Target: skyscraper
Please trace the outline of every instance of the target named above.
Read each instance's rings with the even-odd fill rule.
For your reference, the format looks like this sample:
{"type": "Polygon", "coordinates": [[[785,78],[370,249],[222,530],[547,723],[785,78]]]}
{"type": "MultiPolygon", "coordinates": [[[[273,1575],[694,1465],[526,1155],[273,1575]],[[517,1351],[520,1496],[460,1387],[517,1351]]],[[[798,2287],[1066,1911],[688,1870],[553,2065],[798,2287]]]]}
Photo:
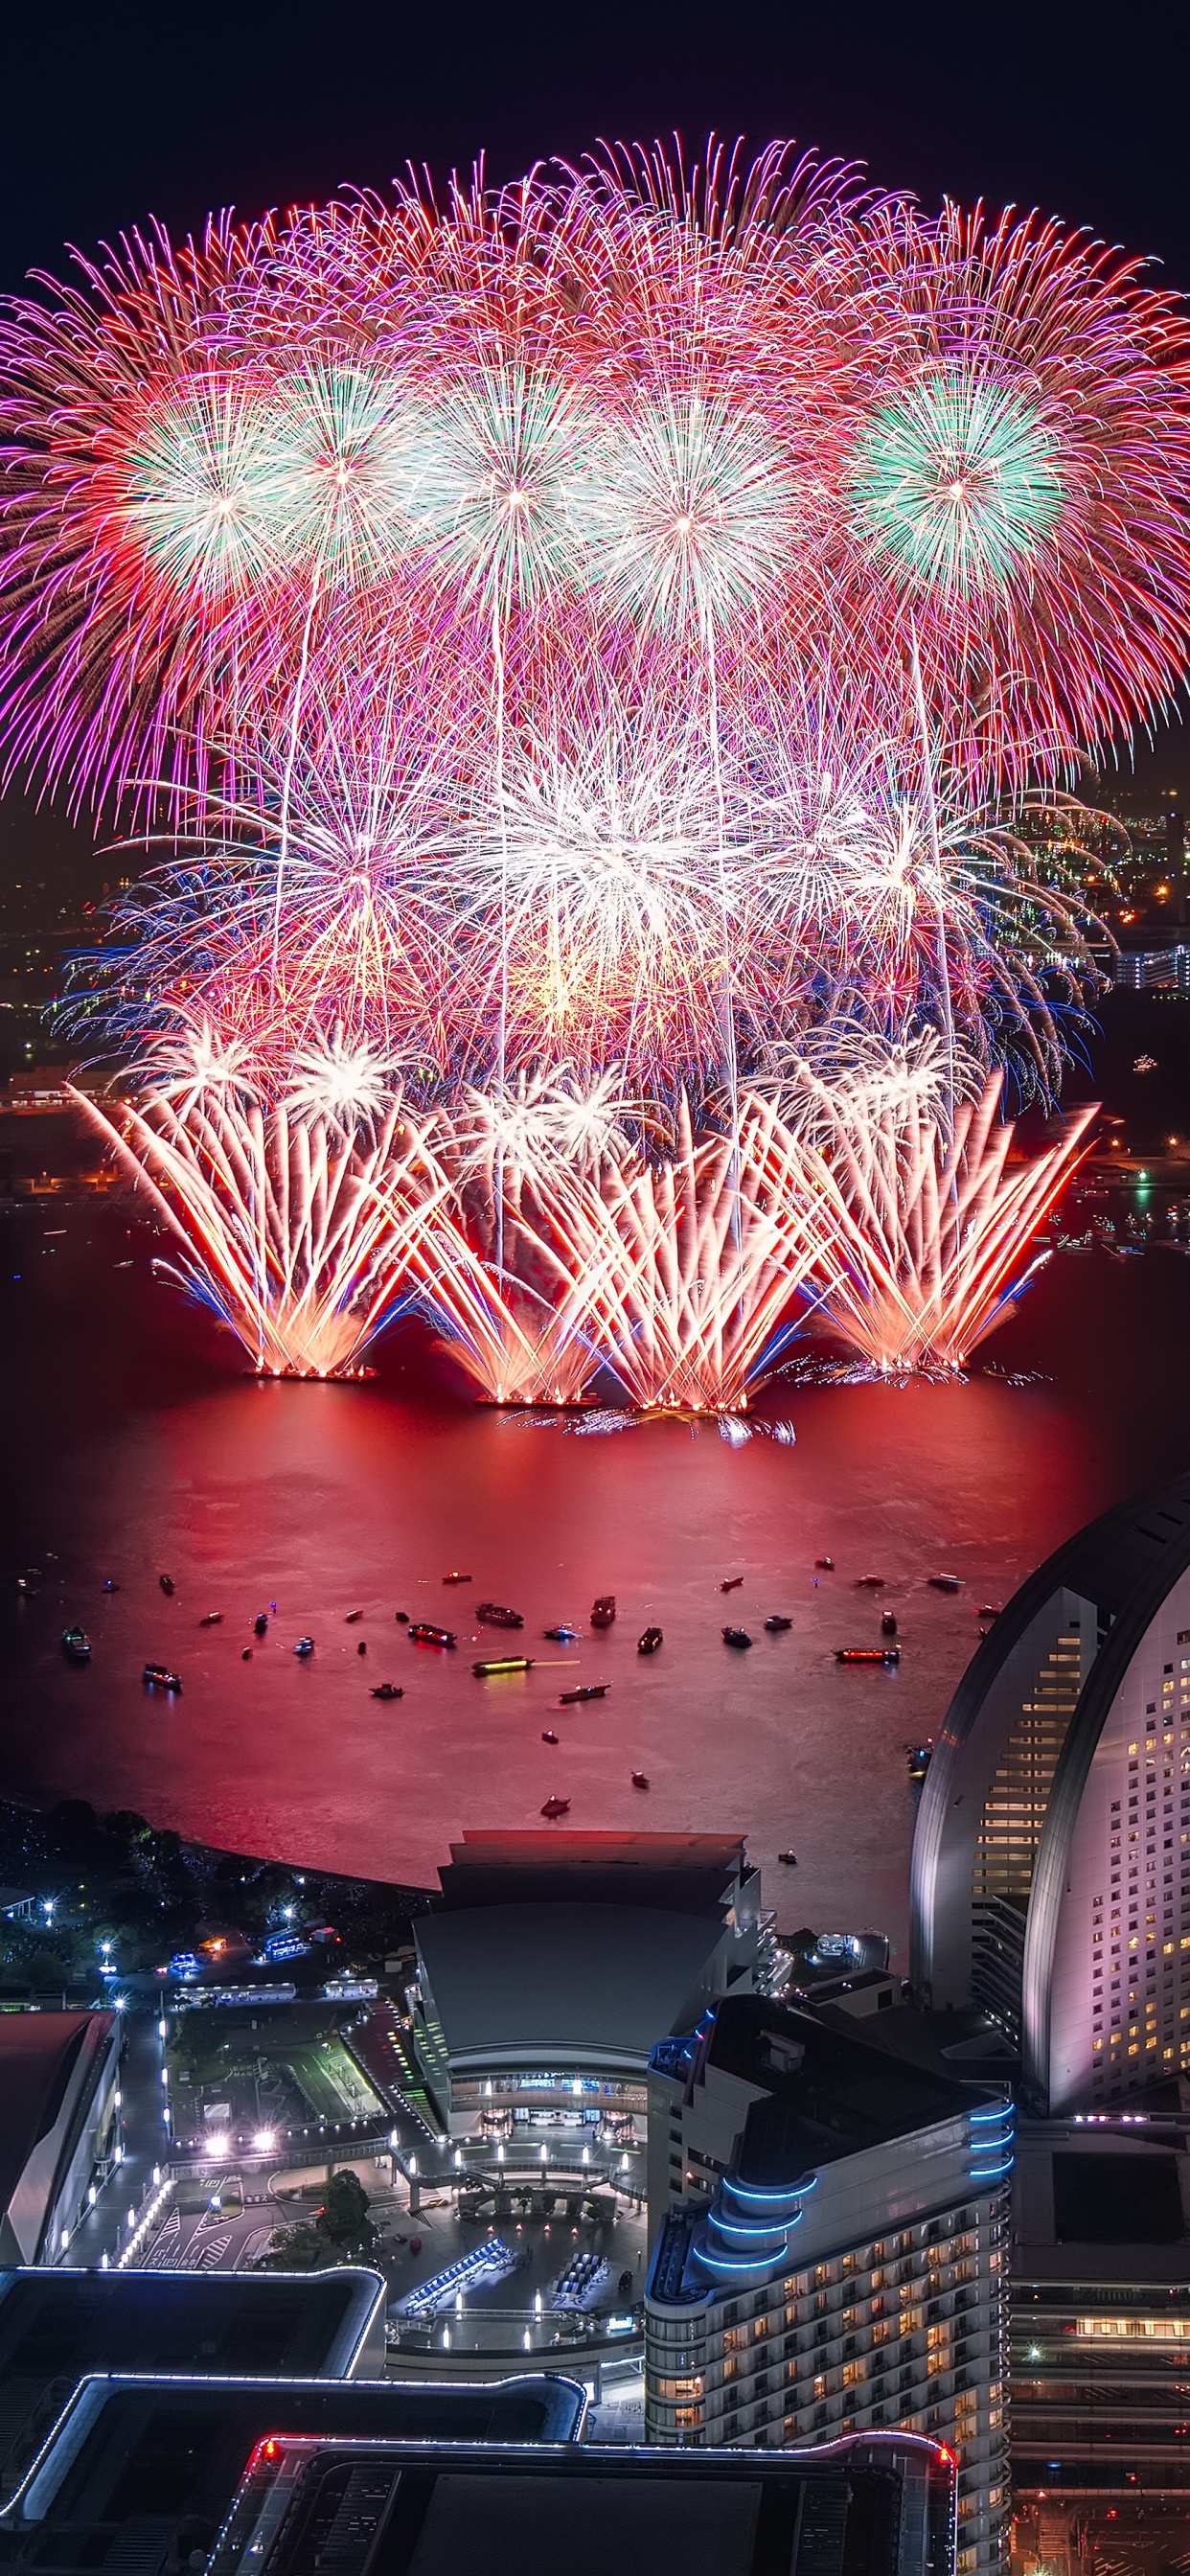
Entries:
{"type": "Polygon", "coordinates": [[[959,2567],[963,2576],[999,2565],[1006,2548],[1007,2478],[1004,2404],[1011,2098],[1000,2089],[961,2083],[894,2059],[859,2037],[756,1997],[725,1999],[686,2038],[661,2042],[651,2064],[651,2205],[661,2210],[646,2289],[646,2439],[668,2445],[786,2447],[894,2425],[930,2436],[956,2451],[959,2473],[959,2567]]]}
{"type": "Polygon", "coordinates": [[[922,1794],[912,1864],[912,1972],[916,1991],[936,2006],[976,2004],[992,2015],[1021,2052],[1023,2093],[1039,2113],[1105,2107],[1190,2064],[1190,1475],[1112,1511],[1068,1541],[1015,1593],[976,1652],[956,1691],[922,1794]]]}

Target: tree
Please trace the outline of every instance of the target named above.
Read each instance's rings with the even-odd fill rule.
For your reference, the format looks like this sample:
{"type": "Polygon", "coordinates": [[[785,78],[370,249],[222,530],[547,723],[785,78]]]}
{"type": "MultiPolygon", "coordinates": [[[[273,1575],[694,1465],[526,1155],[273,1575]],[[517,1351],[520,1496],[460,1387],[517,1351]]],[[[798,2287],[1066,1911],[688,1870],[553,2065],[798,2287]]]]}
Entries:
{"type": "Polygon", "coordinates": [[[323,2204],[312,2220],[278,2232],[268,2253],[262,2259],[261,2267],[285,2270],[308,2270],[370,2259],[377,2244],[378,2231],[368,2217],[369,2197],[353,2170],[345,2169],[332,2174],[323,2204]]]}

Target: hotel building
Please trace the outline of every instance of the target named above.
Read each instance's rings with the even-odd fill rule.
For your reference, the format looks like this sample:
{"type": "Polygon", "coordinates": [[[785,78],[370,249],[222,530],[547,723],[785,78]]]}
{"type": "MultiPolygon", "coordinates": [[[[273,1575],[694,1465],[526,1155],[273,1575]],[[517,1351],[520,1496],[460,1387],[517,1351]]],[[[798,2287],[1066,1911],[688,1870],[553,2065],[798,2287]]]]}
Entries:
{"type": "Polygon", "coordinates": [[[913,1851],[912,1974],[918,1996],[936,2007],[976,2005],[992,2015],[1020,2055],[1022,2094],[1042,2115],[1108,2108],[1190,2064],[1190,1474],[1103,1516],[1061,1547],[1013,1596],[978,1649],[955,1694],[923,1791],[913,1851]]]}
{"type": "Polygon", "coordinates": [[[1008,2486],[1005,2388],[1012,2100],[1001,2088],[960,2082],[897,2060],[858,2036],[754,1996],[721,2001],[688,2036],[658,2045],[650,2071],[650,2205],[660,2216],[646,2286],[646,2440],[664,2445],[790,2447],[893,2426],[932,2437],[957,2455],[960,2576],[999,2566],[1007,2552],[1008,2486]]]}

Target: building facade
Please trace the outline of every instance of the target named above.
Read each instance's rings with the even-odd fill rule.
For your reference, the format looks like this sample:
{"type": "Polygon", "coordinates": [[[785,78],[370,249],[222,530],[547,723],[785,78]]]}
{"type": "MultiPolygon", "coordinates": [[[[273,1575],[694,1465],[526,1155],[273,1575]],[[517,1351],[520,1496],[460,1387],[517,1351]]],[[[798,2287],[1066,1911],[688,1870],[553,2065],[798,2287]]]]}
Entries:
{"type": "Polygon", "coordinates": [[[659,2045],[651,2067],[650,2204],[658,2216],[646,2290],[646,2439],[661,2445],[787,2447],[893,2426],[935,2438],[956,2454],[961,2576],[1000,2565],[1007,2549],[1006,2319],[1012,2105],[1007,2091],[938,2078],[808,2014],[751,1997],[727,1998],[688,2037],[659,2045]]]}
{"type": "Polygon", "coordinates": [[[416,1974],[406,1994],[419,2067],[442,2130],[451,2140],[488,2146],[505,2166],[543,2147],[570,2148],[598,2168],[644,2155],[649,2055],[658,2036],[688,2027],[719,1994],[754,1985],[760,1950],[759,1873],[748,1866],[740,1838],[705,1835],[519,1834],[467,1834],[442,1872],[443,1904],[415,1921],[416,1974]]]}
{"type": "Polygon", "coordinates": [[[1109,2107],[1190,2064],[1190,1475],[1104,1516],[1074,1537],[1021,1586],[984,1639],[957,1689],[922,1793],[912,1863],[912,1975],[917,1994],[937,2006],[974,2005],[988,2011],[1021,2053],[1023,2094],[1040,2114],[1109,2107]]]}
{"type": "Polygon", "coordinates": [[[0,2265],[46,2264],[60,2261],[87,2209],[89,2185],[107,2166],[115,2141],[121,2030],[116,2014],[99,2011],[11,2013],[0,2018],[0,2265]]]}
{"type": "MultiPolygon", "coordinates": [[[[1125,2524],[1141,2513],[1151,2542],[1165,2521],[1177,2526],[1159,2553],[1167,2563],[1184,2553],[1190,2477],[1187,2389],[1190,2378],[1190,2111],[1170,2107],[1022,2124],[1015,2175],[1010,2378],[1015,2506],[1019,2525],[1047,2562],[1084,2563],[1097,2547],[1117,2556],[1125,2524]]],[[[1174,2097],[1179,2086],[1157,2088],[1174,2097]]]]}

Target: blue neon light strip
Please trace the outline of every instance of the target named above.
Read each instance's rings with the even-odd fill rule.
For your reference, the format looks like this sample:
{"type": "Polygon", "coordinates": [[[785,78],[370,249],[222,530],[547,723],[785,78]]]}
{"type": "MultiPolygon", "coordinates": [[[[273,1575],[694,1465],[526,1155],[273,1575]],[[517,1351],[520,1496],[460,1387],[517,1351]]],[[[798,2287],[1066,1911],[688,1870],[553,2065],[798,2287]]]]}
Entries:
{"type": "Polygon", "coordinates": [[[746,2273],[769,2270],[776,2267],[777,2255],[759,2257],[752,2261],[741,2261],[729,2256],[706,2252],[696,2245],[692,2250],[696,2259],[712,2272],[735,2272],[746,2273]]]}
{"type": "Polygon", "coordinates": [[[811,2176],[792,2189],[786,2190],[761,2191],[743,2185],[727,2177],[723,2177],[722,2188],[743,2201],[771,2204],[783,2201],[796,2201],[817,2185],[817,2176],[811,2176]]]}
{"type": "Polygon", "coordinates": [[[986,2179],[999,2178],[1014,2168],[1015,2159],[1011,2157],[1004,2164],[991,2168],[975,2168],[969,2169],[969,2179],[986,2179]]]}
{"type": "Polygon", "coordinates": [[[971,2124],[981,2124],[1004,2119],[1011,2119],[1014,2115],[1014,2105],[1010,2103],[1007,2105],[981,2111],[972,2110],[968,2115],[971,2124]]]}
{"type": "Polygon", "coordinates": [[[746,2241],[752,2239],[766,2239],[771,2243],[783,2246],[788,2242],[786,2226],[780,2224],[774,2227],[749,2226],[728,2221],[717,2214],[711,2212],[708,2223],[719,2233],[746,2241]]]}

